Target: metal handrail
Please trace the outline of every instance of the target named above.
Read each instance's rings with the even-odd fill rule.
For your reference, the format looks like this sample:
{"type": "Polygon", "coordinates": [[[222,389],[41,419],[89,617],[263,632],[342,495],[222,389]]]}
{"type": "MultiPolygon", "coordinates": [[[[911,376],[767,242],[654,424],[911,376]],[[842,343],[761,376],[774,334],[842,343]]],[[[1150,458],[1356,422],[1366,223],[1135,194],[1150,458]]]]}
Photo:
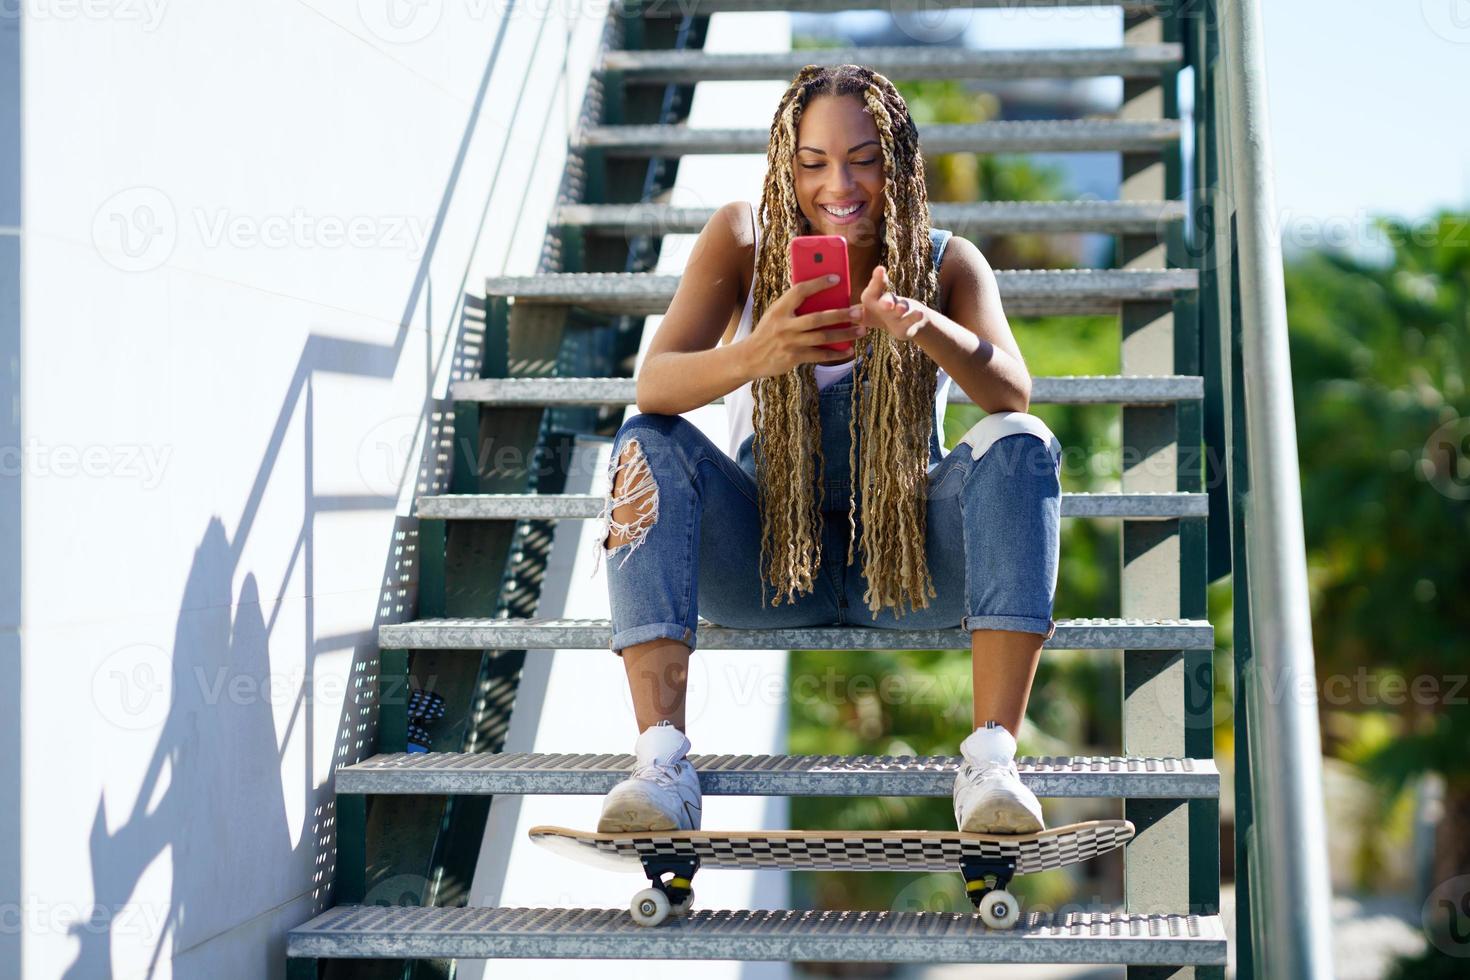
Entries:
{"type": "Polygon", "coordinates": [[[1239,314],[1244,414],[1250,489],[1244,515],[1253,661],[1242,696],[1248,699],[1250,788],[1255,821],[1249,872],[1252,945],[1260,977],[1327,978],[1332,976],[1330,900],[1321,759],[1315,677],[1282,258],[1272,171],[1265,53],[1259,0],[1219,0],[1220,54],[1226,89],[1226,132],[1221,135],[1222,172],[1228,167],[1236,221],[1239,314]]]}

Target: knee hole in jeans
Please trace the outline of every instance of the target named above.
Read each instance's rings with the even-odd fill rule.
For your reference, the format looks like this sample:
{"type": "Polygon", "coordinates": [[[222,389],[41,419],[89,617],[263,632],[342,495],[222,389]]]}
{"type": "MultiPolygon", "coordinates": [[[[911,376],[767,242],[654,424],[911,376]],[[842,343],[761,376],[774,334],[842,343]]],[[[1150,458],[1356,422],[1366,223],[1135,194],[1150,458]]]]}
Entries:
{"type": "Polygon", "coordinates": [[[658,518],[658,488],[637,438],[631,438],[611,466],[609,474],[609,492],[604,508],[608,530],[603,543],[609,553],[630,544],[629,554],[641,543],[658,518]]]}

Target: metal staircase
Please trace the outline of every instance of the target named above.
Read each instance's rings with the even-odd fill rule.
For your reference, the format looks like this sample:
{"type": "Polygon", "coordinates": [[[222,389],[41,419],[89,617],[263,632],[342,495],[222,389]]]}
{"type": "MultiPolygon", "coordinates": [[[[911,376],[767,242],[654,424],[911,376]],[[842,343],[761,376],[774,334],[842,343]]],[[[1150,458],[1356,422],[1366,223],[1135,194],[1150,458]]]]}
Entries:
{"type": "MultiPolygon", "coordinates": [[[[934,204],[935,226],[989,231],[1102,232],[1117,236],[1117,269],[997,273],[1010,314],[1117,314],[1123,343],[1119,376],[1035,378],[1033,403],[1121,405],[1124,470],[1121,493],[1064,493],[1063,517],[1122,519],[1122,604],[1117,618],[1060,620],[1047,648],[1123,650],[1123,756],[1022,760],[1022,777],[1040,796],[1119,798],[1139,833],[1125,848],[1125,907],[1112,913],[1032,915],[1010,932],[989,932],[973,916],[934,912],[692,911],[679,929],[637,927],[623,910],[463,908],[489,800],[496,794],[603,794],[632,767],[632,755],[499,752],[520,665],[541,648],[608,648],[608,621],[535,618],[535,565],[548,546],[550,522],[595,518],[603,498],[563,493],[556,469],[476,464],[486,443],[519,448],[522,460],[550,459],[568,421],[635,401],[632,379],[561,376],[566,353],[641,331],[642,317],[664,312],[678,280],[648,273],[661,235],[699,232],[711,212],[651,204],[685,154],[765,152],[764,131],[691,129],[676,124],[698,80],[789,79],[813,54],[708,54],[699,50],[711,12],[932,8],[933,0],[687,0],[674,4],[625,0],[612,16],[541,275],[489,279],[477,376],[454,384],[452,493],[421,497],[419,618],[380,628],[378,755],[336,770],[338,846],[333,907],[290,933],[287,950],[293,979],[334,974],[361,976],[453,976],[453,958],[596,957],[1130,964],[1129,977],[1223,976],[1227,950],[1219,903],[1219,775],[1212,757],[1214,632],[1206,617],[1205,584],[1241,567],[1248,550],[1242,511],[1250,473],[1240,456],[1247,405],[1239,378],[1240,308],[1234,225],[1261,217],[1226,199],[1223,234],[1199,217],[1219,204],[1233,145],[1224,113],[1230,56],[1247,63],[1250,51],[1222,51],[1222,16],[1252,16],[1253,3],[1126,0],[1121,49],[1006,52],[887,47],[821,52],[824,60],[865,62],[896,79],[1122,76],[1125,96],[1115,119],[924,126],[927,153],[1104,150],[1120,153],[1124,178],[1118,202],[934,204]],[[406,690],[430,677],[451,708],[435,738],[456,751],[407,754],[406,690]],[[1182,68],[1195,68],[1194,198],[1186,201],[1177,82],[1182,68]]],[[[705,795],[949,796],[958,758],[695,755],[705,795]]],[[[743,630],[701,625],[701,649],[969,649],[963,630],[743,630]]],[[[1235,956],[1240,975],[1327,976],[1316,941],[1278,936],[1285,972],[1268,971],[1252,956],[1250,893],[1242,886],[1235,956]]],[[[1237,765],[1237,833],[1251,833],[1250,814],[1274,807],[1270,833],[1310,832],[1321,801],[1251,797],[1256,771],[1237,765]]],[[[1095,0],[955,0],[952,7],[1108,6],[1095,0]]],[[[1297,903],[1324,902],[1313,867],[1293,876],[1297,903]]],[[[1250,650],[1250,603],[1237,598],[1236,644],[1250,650]]],[[[1239,843],[1241,877],[1262,867],[1254,836],[1239,843]]],[[[1292,773],[1310,780],[1316,759],[1291,758],[1292,773]]]]}

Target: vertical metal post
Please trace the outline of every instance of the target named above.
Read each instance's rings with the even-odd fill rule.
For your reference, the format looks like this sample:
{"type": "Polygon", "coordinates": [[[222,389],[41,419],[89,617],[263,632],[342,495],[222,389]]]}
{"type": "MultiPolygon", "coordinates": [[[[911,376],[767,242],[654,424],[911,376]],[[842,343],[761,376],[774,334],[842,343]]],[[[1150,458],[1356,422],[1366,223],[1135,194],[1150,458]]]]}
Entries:
{"type": "Polygon", "coordinates": [[[1231,170],[1224,156],[1228,146],[1227,89],[1220,46],[1217,0],[1210,0],[1207,14],[1198,26],[1200,59],[1196,67],[1203,98],[1196,101],[1205,136],[1197,145],[1203,159],[1198,236],[1206,328],[1208,436],[1212,454],[1218,453],[1210,489],[1212,559],[1217,556],[1213,546],[1220,535],[1215,517],[1224,518],[1220,557],[1229,561],[1233,592],[1234,766],[1233,828],[1234,836],[1236,975],[1244,980],[1257,976],[1251,921],[1255,843],[1250,753],[1251,724],[1247,690],[1252,652],[1250,635],[1249,568],[1242,518],[1249,498],[1249,474],[1244,453],[1235,450],[1245,444],[1239,344],[1239,283],[1235,228],[1236,210],[1231,170]]]}
{"type": "MultiPolygon", "coordinates": [[[[1188,911],[1212,915],[1218,908],[1218,807],[1176,800],[1129,799],[1123,811],[1139,830],[1125,853],[1125,904],[1130,912],[1188,911]]],[[[1211,669],[1208,653],[1130,650],[1123,653],[1123,751],[1130,755],[1210,757],[1211,669]]],[[[1185,531],[1180,520],[1123,521],[1121,614],[1125,617],[1172,618],[1203,616],[1203,528],[1185,531]]],[[[1169,492],[1198,489],[1198,469],[1180,470],[1181,446],[1192,450],[1199,440],[1198,406],[1123,406],[1123,492],[1169,492]]],[[[1150,302],[1125,304],[1121,315],[1123,375],[1198,373],[1197,319],[1194,305],[1150,302]]],[[[1159,153],[1124,153],[1121,200],[1176,199],[1183,191],[1178,147],[1159,153]]],[[[1157,79],[1125,80],[1120,119],[1178,118],[1177,72],[1169,71],[1157,79]]],[[[1170,239],[1152,235],[1120,237],[1119,267],[1156,270],[1169,266],[1170,239]]],[[[1125,42],[1132,44],[1162,43],[1178,30],[1155,12],[1124,11],[1125,42]]],[[[1183,967],[1129,967],[1129,978],[1198,977],[1218,975],[1218,971],[1183,967]]]]}
{"type": "Polygon", "coordinates": [[[380,650],[379,667],[379,705],[377,749],[379,753],[406,752],[407,743],[408,650],[380,650]]]}
{"type": "Polygon", "coordinates": [[[357,904],[362,902],[366,893],[367,835],[367,799],[364,795],[339,793],[336,797],[335,810],[337,830],[336,862],[333,901],[334,905],[357,904]]]}
{"type": "Polygon", "coordinates": [[[289,957],[287,961],[287,980],[318,980],[320,973],[319,968],[320,962],[317,958],[297,957],[289,957]]]}

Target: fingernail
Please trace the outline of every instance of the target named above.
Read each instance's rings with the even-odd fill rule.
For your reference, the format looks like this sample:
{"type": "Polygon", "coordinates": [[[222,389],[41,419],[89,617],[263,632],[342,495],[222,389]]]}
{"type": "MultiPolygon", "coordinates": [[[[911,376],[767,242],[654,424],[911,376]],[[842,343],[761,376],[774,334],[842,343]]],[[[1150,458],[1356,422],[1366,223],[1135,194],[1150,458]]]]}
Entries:
{"type": "Polygon", "coordinates": [[[848,312],[849,316],[855,318],[861,315],[863,308],[860,306],[856,305],[849,308],[848,312]]]}
{"type": "Polygon", "coordinates": [[[836,274],[829,274],[826,278],[827,282],[834,284],[838,282],[840,277],[836,274]]]}

